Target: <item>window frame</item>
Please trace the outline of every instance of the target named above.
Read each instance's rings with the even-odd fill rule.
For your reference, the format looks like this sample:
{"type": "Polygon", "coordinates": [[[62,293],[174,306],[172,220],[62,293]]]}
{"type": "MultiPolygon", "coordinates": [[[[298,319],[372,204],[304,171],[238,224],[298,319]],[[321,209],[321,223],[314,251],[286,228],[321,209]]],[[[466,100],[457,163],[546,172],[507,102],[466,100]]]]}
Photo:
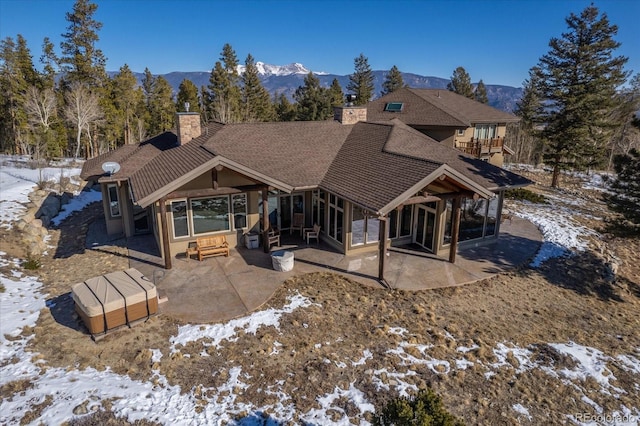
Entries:
{"type": "Polygon", "coordinates": [[[248,198],[246,193],[241,193],[239,194],[231,194],[230,199],[230,210],[231,210],[230,214],[233,219],[233,223],[229,225],[234,230],[244,230],[248,228],[248,223],[247,219],[248,211],[248,198]],[[244,212],[236,213],[234,199],[234,198],[239,197],[244,198],[244,212]],[[239,228],[236,224],[236,214],[240,214],[244,215],[245,226],[239,228]]]}
{"type": "Polygon", "coordinates": [[[187,198],[183,198],[179,199],[174,199],[169,201],[169,209],[171,213],[172,235],[174,240],[191,237],[191,233],[189,215],[190,217],[189,208],[189,202],[187,198]],[[187,233],[184,235],[177,236],[176,233],[175,219],[173,205],[175,203],[185,203],[185,211],[186,227],[187,233]]]}
{"type": "Polygon", "coordinates": [[[118,218],[122,217],[122,211],[121,207],[119,189],[117,183],[108,183],[107,186],[107,193],[109,208],[109,212],[110,218],[118,218]],[[117,214],[113,214],[113,203],[115,203],[117,210],[117,214]],[[114,189],[115,200],[112,199],[111,189],[114,189]]]}
{"type": "Polygon", "coordinates": [[[230,232],[232,224],[229,218],[231,215],[231,208],[230,199],[229,195],[219,195],[221,196],[198,197],[190,198],[188,199],[189,207],[189,213],[191,229],[190,230],[190,234],[195,237],[199,236],[225,232],[230,232]],[[215,230],[203,232],[195,233],[195,224],[193,214],[193,201],[214,199],[218,198],[225,198],[227,201],[227,229],[215,230]]]}

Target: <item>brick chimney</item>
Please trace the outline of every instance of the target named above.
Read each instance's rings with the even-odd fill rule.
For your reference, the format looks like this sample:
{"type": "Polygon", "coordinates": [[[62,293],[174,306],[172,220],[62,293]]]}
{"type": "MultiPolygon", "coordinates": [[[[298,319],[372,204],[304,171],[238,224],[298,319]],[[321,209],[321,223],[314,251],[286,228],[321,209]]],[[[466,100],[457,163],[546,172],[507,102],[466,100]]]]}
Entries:
{"type": "Polygon", "coordinates": [[[179,112],[176,117],[176,121],[178,144],[182,145],[201,135],[200,113],[194,112],[179,112]]]}
{"type": "Polygon", "coordinates": [[[346,125],[354,124],[360,121],[367,121],[367,110],[366,106],[339,106],[334,108],[334,120],[346,125]]]}

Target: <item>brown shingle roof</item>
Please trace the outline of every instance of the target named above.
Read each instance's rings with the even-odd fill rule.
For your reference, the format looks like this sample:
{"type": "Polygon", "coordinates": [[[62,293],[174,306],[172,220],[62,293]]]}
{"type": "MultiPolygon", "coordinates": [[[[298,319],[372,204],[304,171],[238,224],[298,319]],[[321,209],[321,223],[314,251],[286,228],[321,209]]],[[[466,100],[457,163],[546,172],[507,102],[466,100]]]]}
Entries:
{"type": "Polygon", "coordinates": [[[128,145],[86,162],[81,175],[85,179],[102,175],[101,164],[106,161],[119,161],[122,170],[110,177],[101,177],[100,182],[128,179],[135,201],[142,201],[147,205],[174,189],[193,174],[201,172],[218,161],[235,165],[293,188],[322,187],[373,211],[379,211],[443,165],[455,170],[479,188],[496,189],[503,187],[526,185],[530,182],[520,176],[471,157],[439,143],[397,119],[387,122],[344,125],[332,121],[228,124],[212,123],[205,127],[201,136],[181,146],[177,145],[175,133],[167,132],[137,145],[128,145]]]}
{"type": "Polygon", "coordinates": [[[175,134],[171,132],[165,132],[138,144],[129,145],[125,145],[117,149],[88,160],[84,164],[81,173],[81,178],[87,180],[100,178],[100,181],[106,181],[125,180],[129,178],[139,169],[156,156],[162,152],[177,146],[177,139],[175,134]],[[120,171],[109,177],[105,176],[101,167],[104,162],[117,162],[121,167],[120,171]]]}
{"type": "Polygon", "coordinates": [[[476,123],[500,123],[515,122],[519,120],[516,116],[457,94],[448,90],[436,89],[421,89],[403,88],[373,101],[368,104],[367,121],[384,121],[397,118],[407,124],[417,126],[469,127],[476,123]],[[403,110],[399,112],[388,112],[383,110],[388,102],[404,102],[403,110]]]}
{"type": "Polygon", "coordinates": [[[224,126],[220,123],[212,123],[203,128],[203,134],[187,143],[165,151],[159,156],[150,159],[146,162],[133,173],[130,180],[132,192],[135,200],[140,200],[154,193],[199,166],[210,160],[215,156],[201,146],[207,141],[211,134],[214,134],[224,126]]]}
{"type": "Polygon", "coordinates": [[[396,118],[390,122],[394,124],[392,134],[384,148],[386,151],[410,157],[418,158],[428,161],[433,161],[450,166],[478,184],[489,189],[527,185],[531,183],[528,179],[516,174],[466,154],[456,149],[444,145],[430,138],[406,125],[396,118]]]}
{"type": "Polygon", "coordinates": [[[340,124],[333,121],[322,121],[318,122],[283,122],[228,124],[208,139],[202,146],[212,153],[219,155],[279,181],[284,182],[293,187],[301,187],[316,186],[322,179],[345,139],[349,134],[353,126],[340,124]]]}
{"type": "Polygon", "coordinates": [[[384,147],[394,129],[392,124],[361,123],[356,124],[338,153],[320,185],[327,190],[356,203],[375,212],[388,204],[400,194],[436,170],[441,164],[396,154],[385,151],[384,147]]]}

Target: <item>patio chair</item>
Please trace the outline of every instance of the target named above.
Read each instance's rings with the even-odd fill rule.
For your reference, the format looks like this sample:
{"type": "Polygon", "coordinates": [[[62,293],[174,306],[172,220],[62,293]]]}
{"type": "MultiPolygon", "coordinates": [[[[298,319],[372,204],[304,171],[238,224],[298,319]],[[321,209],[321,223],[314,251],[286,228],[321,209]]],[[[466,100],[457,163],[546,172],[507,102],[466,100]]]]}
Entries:
{"type": "Polygon", "coordinates": [[[300,232],[301,237],[303,236],[304,222],[304,213],[294,213],[293,216],[293,220],[290,229],[290,233],[291,235],[294,230],[299,230],[300,232]]]}
{"type": "Polygon", "coordinates": [[[270,228],[268,232],[268,237],[269,247],[275,243],[278,247],[281,246],[280,239],[280,234],[279,230],[272,228],[270,228]]]}
{"type": "Polygon", "coordinates": [[[309,244],[310,239],[316,239],[316,240],[319,245],[319,239],[320,231],[321,227],[319,225],[315,224],[314,225],[312,230],[307,230],[305,236],[307,244],[309,244]]]}

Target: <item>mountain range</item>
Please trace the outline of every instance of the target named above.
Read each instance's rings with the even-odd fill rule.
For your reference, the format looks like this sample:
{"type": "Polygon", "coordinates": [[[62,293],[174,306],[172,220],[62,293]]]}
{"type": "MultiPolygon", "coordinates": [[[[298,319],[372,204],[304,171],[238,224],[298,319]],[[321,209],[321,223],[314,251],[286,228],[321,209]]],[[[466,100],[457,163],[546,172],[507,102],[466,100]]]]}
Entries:
{"type": "MultiPolygon", "coordinates": [[[[288,65],[272,65],[261,62],[256,62],[262,84],[271,95],[284,93],[291,100],[296,89],[304,84],[304,78],[310,71],[299,63],[292,63],[288,65]]],[[[502,85],[486,84],[489,105],[507,112],[513,112],[517,102],[522,97],[522,88],[502,85]]],[[[207,86],[209,82],[210,72],[172,72],[162,75],[170,84],[176,93],[181,82],[185,79],[192,81],[197,87],[207,86]]],[[[402,73],[405,84],[413,88],[429,88],[446,90],[446,87],[450,80],[445,78],[426,76],[410,73],[402,73]]],[[[323,87],[329,87],[335,77],[338,80],[345,93],[349,80],[349,75],[340,75],[313,71],[323,87]]],[[[375,96],[379,97],[382,90],[382,85],[388,71],[378,70],[373,72],[374,78],[375,96]]],[[[134,73],[140,82],[142,78],[143,73],[134,73]]],[[[240,73],[244,72],[244,66],[239,64],[238,69],[240,73]]]]}

